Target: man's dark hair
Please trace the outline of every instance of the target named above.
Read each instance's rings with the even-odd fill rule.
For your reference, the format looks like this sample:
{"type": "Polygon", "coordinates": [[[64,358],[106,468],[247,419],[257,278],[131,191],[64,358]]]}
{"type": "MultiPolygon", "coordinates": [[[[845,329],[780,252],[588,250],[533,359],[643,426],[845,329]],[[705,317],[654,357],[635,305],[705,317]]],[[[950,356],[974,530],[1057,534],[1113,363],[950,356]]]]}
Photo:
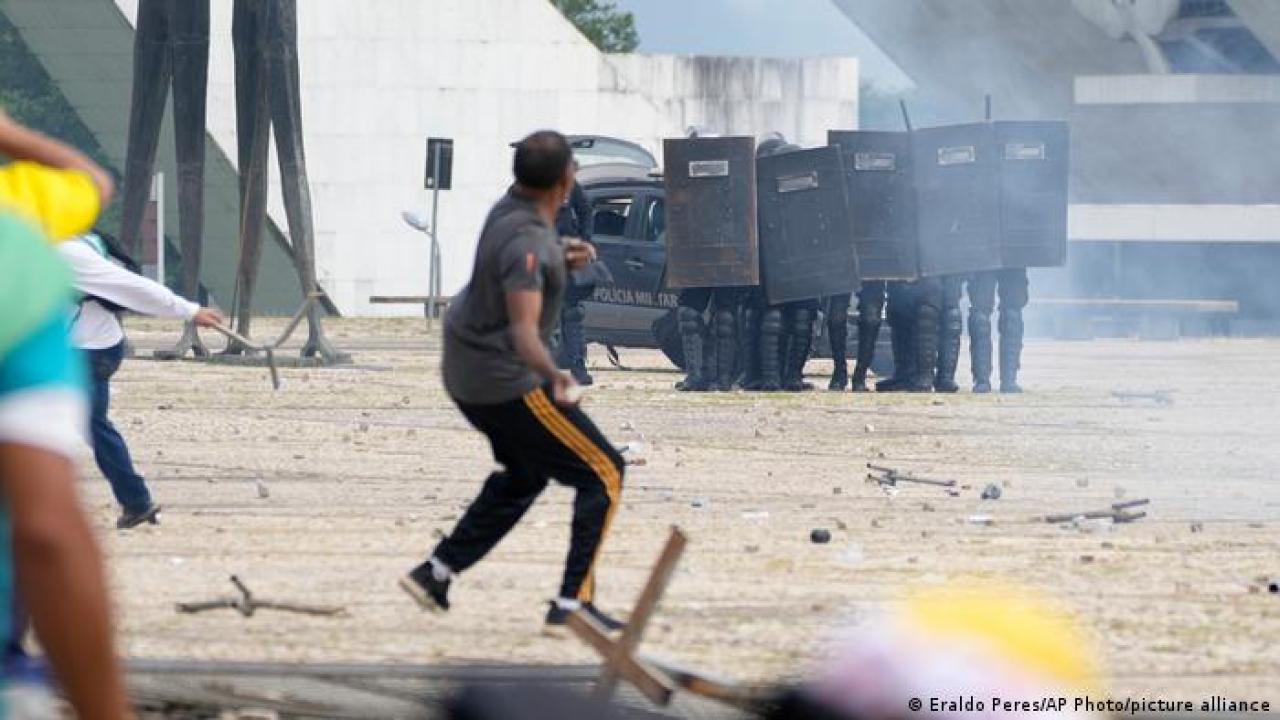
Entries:
{"type": "Polygon", "coordinates": [[[572,150],[566,138],[560,133],[553,131],[540,131],[530,135],[516,144],[514,163],[514,175],[519,185],[536,190],[547,190],[552,188],[562,179],[572,160],[572,150]]]}

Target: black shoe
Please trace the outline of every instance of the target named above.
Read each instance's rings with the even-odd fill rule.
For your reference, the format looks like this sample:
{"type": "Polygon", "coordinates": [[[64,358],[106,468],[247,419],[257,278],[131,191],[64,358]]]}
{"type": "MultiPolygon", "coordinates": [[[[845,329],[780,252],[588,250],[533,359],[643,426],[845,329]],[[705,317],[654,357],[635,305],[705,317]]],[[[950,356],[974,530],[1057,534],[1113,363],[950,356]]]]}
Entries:
{"type": "Polygon", "coordinates": [[[896,377],[891,378],[881,381],[876,384],[876,392],[901,392],[909,389],[910,384],[907,380],[896,377]]]}
{"type": "Polygon", "coordinates": [[[943,393],[957,393],[959,390],[959,385],[953,380],[943,379],[941,380],[935,380],[934,388],[936,392],[943,393]]]}
{"type": "Polygon", "coordinates": [[[574,368],[571,373],[575,381],[580,385],[586,387],[592,386],[594,384],[594,380],[590,373],[583,367],[581,368],[574,368]]]}
{"type": "Polygon", "coordinates": [[[1011,382],[1006,383],[1002,382],[1000,386],[1000,392],[1004,394],[1019,394],[1023,392],[1023,389],[1015,382],[1011,382]]]}
{"type": "Polygon", "coordinates": [[[448,612],[450,605],[447,595],[451,580],[437,580],[432,571],[430,561],[417,567],[399,580],[399,585],[422,609],[434,612],[448,612]]]}
{"type": "Polygon", "coordinates": [[[843,392],[848,386],[848,376],[841,374],[834,374],[831,379],[828,386],[828,390],[836,392],[843,392]]]}
{"type": "Polygon", "coordinates": [[[117,529],[131,529],[148,522],[153,525],[159,525],[158,518],[161,507],[157,504],[153,503],[144,510],[133,512],[127,510],[123,512],[116,522],[117,529]]]}
{"type": "Polygon", "coordinates": [[[974,383],[973,390],[974,394],[988,394],[993,390],[989,381],[980,381],[974,383]]]}
{"type": "Polygon", "coordinates": [[[698,381],[684,380],[686,381],[677,382],[675,386],[675,390],[682,392],[707,392],[712,389],[708,383],[702,381],[698,381]]]}
{"type": "MultiPolygon", "coordinates": [[[[543,634],[554,637],[561,637],[565,635],[567,630],[567,618],[574,611],[561,607],[556,601],[550,601],[544,624],[543,634]]],[[[593,603],[583,603],[581,607],[593,620],[609,633],[621,632],[627,625],[607,615],[595,607],[593,603]]]]}

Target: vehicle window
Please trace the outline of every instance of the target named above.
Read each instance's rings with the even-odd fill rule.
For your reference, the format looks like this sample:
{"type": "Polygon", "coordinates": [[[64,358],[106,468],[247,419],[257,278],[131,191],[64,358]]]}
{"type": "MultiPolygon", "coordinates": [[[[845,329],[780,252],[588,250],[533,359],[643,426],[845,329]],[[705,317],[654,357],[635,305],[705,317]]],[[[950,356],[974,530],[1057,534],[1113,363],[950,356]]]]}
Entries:
{"type": "Polygon", "coordinates": [[[592,235],[623,237],[626,233],[627,220],[630,214],[634,199],[628,195],[596,198],[592,204],[592,235]]]}
{"type": "Polygon", "coordinates": [[[665,231],[665,202],[663,198],[651,198],[647,204],[645,215],[645,240],[655,242],[660,239],[665,231]]]}

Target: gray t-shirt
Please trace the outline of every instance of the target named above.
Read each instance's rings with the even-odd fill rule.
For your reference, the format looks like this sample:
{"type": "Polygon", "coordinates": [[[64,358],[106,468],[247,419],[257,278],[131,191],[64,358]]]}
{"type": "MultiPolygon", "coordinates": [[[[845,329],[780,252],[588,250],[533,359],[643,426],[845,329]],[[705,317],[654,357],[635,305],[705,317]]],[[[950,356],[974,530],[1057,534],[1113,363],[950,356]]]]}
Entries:
{"type": "Polygon", "coordinates": [[[539,329],[544,342],[549,342],[560,313],[566,277],[564,251],[556,231],[539,216],[534,202],[517,195],[513,189],[493,206],[481,232],[470,283],[458,295],[447,311],[444,330],[443,375],[446,391],[457,401],[469,404],[497,404],[517,399],[541,384],[543,380],[517,355],[511,335],[505,295],[509,292],[541,289],[543,300],[539,329]]]}

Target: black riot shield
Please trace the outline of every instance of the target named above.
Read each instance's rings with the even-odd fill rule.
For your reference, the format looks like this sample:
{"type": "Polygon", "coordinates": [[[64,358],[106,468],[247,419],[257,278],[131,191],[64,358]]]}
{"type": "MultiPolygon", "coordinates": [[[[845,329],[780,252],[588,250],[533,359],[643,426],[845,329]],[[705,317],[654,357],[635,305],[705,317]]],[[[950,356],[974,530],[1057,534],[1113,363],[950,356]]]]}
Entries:
{"type": "Polygon", "coordinates": [[[757,235],[755,141],[750,137],[720,137],[710,138],[669,139],[664,142],[667,259],[666,286],[671,289],[755,286],[760,282],[758,239],[757,235]]]}
{"type": "Polygon", "coordinates": [[[858,285],[858,261],[850,239],[851,227],[840,149],[830,146],[761,157],[757,161],[760,258],[761,272],[767,300],[773,305],[852,292],[858,285]]]}
{"type": "Polygon", "coordinates": [[[999,162],[1000,220],[1003,266],[1007,268],[1046,267],[1062,266],[1066,263],[1067,241],[1069,132],[1066,122],[996,122],[995,127],[999,162]]]}
{"type": "Polygon", "coordinates": [[[854,131],[829,131],[828,142],[842,149],[845,182],[852,222],[852,237],[862,278],[876,280],[911,280],[917,277],[918,265],[916,206],[910,135],[904,132],[854,131]]]}
{"type": "Polygon", "coordinates": [[[999,149],[994,124],[980,123],[917,130],[912,135],[914,165],[918,207],[919,269],[923,277],[1000,269],[1003,265],[999,226],[1000,200],[998,177],[1000,168],[999,149]]]}

